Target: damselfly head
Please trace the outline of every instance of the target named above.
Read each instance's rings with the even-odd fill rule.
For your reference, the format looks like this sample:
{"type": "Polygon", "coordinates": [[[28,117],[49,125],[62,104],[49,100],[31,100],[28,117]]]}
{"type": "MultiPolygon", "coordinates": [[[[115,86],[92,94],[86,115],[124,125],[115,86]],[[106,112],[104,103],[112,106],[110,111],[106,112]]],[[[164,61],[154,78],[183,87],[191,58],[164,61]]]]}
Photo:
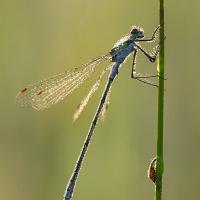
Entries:
{"type": "Polygon", "coordinates": [[[131,33],[131,36],[136,39],[137,38],[143,38],[144,36],[144,32],[142,28],[135,26],[133,26],[130,33],[131,33]]]}

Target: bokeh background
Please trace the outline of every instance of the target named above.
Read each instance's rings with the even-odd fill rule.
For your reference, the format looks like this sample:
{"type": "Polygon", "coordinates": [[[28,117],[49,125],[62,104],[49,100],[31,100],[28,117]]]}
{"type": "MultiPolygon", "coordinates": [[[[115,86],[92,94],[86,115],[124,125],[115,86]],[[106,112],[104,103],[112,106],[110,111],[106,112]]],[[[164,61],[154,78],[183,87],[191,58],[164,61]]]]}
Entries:
{"type": "MultiPolygon", "coordinates": [[[[0,187],[0,199],[11,200],[61,200],[67,183],[86,135],[106,80],[104,79],[100,88],[76,123],[72,123],[73,113],[77,105],[88,91],[97,76],[98,72],[71,96],[59,104],[47,110],[39,112],[29,109],[18,108],[14,102],[15,96],[19,89],[29,84],[63,71],[72,68],[109,51],[115,42],[121,37],[129,32],[131,25],[141,25],[149,37],[158,23],[157,1],[135,0],[117,1],[73,0],[34,0],[3,0],[0,7],[0,89],[0,187]]],[[[142,200],[153,199],[154,193],[154,186],[147,178],[147,169],[150,161],[156,154],[157,92],[155,88],[142,84],[130,78],[131,64],[131,58],[123,66],[112,88],[111,103],[105,121],[99,123],[91,144],[75,190],[74,199],[90,200],[97,199],[138,199],[142,200]]],[[[200,139],[200,84],[199,49],[200,17],[199,11],[200,1],[166,1],[166,71],[165,114],[164,150],[165,168],[163,183],[163,199],[189,200],[199,198],[200,162],[199,149],[200,139]]],[[[140,54],[137,60],[137,69],[144,73],[156,73],[156,64],[149,63],[145,57],[140,54]]],[[[154,44],[142,45],[150,51],[154,44]]]]}

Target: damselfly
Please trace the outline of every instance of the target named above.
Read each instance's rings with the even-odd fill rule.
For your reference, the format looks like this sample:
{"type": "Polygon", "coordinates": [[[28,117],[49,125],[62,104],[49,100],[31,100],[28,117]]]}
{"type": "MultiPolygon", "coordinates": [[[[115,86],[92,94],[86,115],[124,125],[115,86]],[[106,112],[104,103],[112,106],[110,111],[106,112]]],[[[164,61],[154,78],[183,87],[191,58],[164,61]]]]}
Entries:
{"type": "Polygon", "coordinates": [[[110,70],[110,73],[98,107],[93,119],[88,133],[71,177],[68,183],[64,196],[64,200],[70,200],[72,196],[73,192],[80,170],[81,166],[89,145],[92,136],[98,120],[106,103],[108,99],[108,95],[113,81],[117,75],[122,64],[125,60],[127,58],[132,54],[133,58],[131,74],[131,78],[135,79],[142,82],[155,86],[158,86],[146,80],[146,78],[157,77],[160,75],[144,76],[139,75],[136,72],[136,56],[139,50],[148,58],[150,62],[155,62],[157,56],[159,52],[159,46],[157,45],[154,49],[152,54],[147,53],[139,44],[141,42],[151,42],[155,40],[159,27],[157,27],[153,33],[151,38],[147,39],[140,39],[144,37],[144,32],[141,28],[134,26],[131,30],[129,35],[126,36],[117,41],[111,51],[105,55],[99,57],[77,68],[70,70],[47,79],[45,79],[37,83],[21,89],[16,98],[17,103],[22,106],[30,106],[37,110],[42,110],[47,108],[55,104],[63,99],[70,94],[81,85],[84,81],[88,79],[95,70],[97,66],[107,60],[111,62],[102,72],[98,79],[92,87],[89,93],[83,100],[76,111],[73,119],[79,118],[78,117],[86,105],[93,94],[98,88],[101,80],[105,74],[106,71],[110,70]]]}

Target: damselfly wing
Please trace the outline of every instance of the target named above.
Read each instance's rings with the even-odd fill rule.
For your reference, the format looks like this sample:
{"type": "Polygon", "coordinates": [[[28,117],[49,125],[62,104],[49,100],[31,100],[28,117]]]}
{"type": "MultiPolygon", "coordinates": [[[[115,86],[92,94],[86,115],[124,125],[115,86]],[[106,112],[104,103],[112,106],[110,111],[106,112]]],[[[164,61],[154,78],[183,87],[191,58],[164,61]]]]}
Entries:
{"type": "Polygon", "coordinates": [[[48,108],[53,105],[59,102],[69,95],[76,89],[86,80],[90,77],[90,75],[94,72],[96,67],[102,63],[104,61],[110,59],[110,58],[109,54],[107,54],[90,61],[87,63],[80,66],[80,67],[69,70],[62,73],[49,78],[43,80],[34,84],[28,86],[20,90],[16,97],[16,101],[19,106],[24,107],[31,107],[37,110],[42,110],[48,108]]]}

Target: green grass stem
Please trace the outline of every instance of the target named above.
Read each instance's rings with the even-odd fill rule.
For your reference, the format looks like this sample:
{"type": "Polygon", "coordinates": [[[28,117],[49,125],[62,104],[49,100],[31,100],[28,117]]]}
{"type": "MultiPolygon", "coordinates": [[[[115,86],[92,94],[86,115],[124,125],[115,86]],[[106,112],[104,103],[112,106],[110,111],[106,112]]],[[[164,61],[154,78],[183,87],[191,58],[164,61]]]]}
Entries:
{"type": "MultiPolygon", "coordinates": [[[[158,101],[158,112],[157,131],[157,155],[156,174],[156,180],[155,199],[157,200],[161,200],[162,198],[162,179],[164,166],[163,157],[163,132],[164,106],[164,79],[159,77],[158,101]]],[[[164,0],[158,0],[159,15],[160,29],[160,50],[158,66],[157,65],[158,72],[161,77],[164,77],[164,42],[165,38],[164,29],[164,0]]]]}

